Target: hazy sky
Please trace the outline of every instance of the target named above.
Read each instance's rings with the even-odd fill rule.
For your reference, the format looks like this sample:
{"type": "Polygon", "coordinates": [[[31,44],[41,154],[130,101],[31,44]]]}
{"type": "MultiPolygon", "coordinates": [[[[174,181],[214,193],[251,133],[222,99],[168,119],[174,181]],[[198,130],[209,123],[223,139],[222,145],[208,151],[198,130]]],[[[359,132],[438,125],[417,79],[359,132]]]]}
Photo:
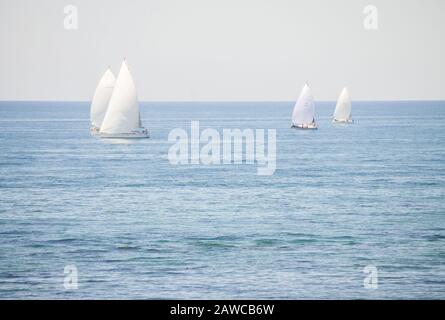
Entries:
{"type": "Polygon", "coordinates": [[[353,100],[370,100],[445,99],[445,0],[305,0],[94,0],[0,0],[0,100],[90,100],[100,77],[108,65],[117,74],[123,57],[127,57],[130,68],[135,78],[140,100],[269,100],[295,100],[306,79],[311,86],[316,100],[335,100],[345,84],[349,87],[353,100]],[[366,16],[363,11],[366,5],[375,5],[378,10],[378,30],[365,30],[363,22],[366,16]],[[71,4],[78,8],[78,30],[64,29],[64,7],[71,4]]]}

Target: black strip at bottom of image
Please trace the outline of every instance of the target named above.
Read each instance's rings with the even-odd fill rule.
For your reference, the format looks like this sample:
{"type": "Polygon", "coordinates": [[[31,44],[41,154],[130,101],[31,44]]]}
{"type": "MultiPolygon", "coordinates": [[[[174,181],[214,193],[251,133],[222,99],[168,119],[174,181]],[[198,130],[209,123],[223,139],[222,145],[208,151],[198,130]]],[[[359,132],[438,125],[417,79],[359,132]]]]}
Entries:
{"type": "Polygon", "coordinates": [[[315,316],[320,315],[337,315],[358,317],[365,316],[384,316],[408,314],[412,316],[417,314],[422,315],[442,309],[444,305],[443,301],[409,300],[402,301],[376,300],[241,300],[112,300],[26,300],[22,301],[14,300],[0,300],[0,306],[4,312],[9,309],[16,315],[24,314],[43,315],[47,316],[64,314],[72,317],[90,315],[96,313],[101,316],[110,315],[117,317],[125,317],[135,314],[148,319],[229,319],[233,318],[250,319],[280,319],[289,318],[296,319],[305,315],[315,316]]]}

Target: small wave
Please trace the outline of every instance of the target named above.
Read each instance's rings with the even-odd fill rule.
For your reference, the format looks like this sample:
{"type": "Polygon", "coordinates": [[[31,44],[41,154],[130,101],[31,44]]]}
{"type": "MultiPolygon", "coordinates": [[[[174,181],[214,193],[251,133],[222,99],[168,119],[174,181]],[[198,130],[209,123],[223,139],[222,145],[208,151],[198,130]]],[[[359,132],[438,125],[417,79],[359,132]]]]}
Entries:
{"type": "Polygon", "coordinates": [[[72,243],[78,241],[79,241],[79,239],[73,238],[63,238],[61,239],[53,239],[45,241],[45,243],[55,244],[62,243],[72,243]]]}
{"type": "Polygon", "coordinates": [[[221,242],[215,241],[197,241],[193,244],[199,247],[211,249],[228,249],[236,247],[235,245],[228,243],[221,242]]]}
{"type": "Polygon", "coordinates": [[[424,238],[428,241],[433,242],[438,241],[445,240],[445,235],[441,234],[435,234],[431,235],[424,236],[424,238]]]}
{"type": "Polygon", "coordinates": [[[125,250],[129,251],[133,250],[137,250],[141,249],[141,247],[133,245],[127,244],[118,244],[117,246],[116,244],[116,249],[121,250],[125,250]]]}
{"type": "Polygon", "coordinates": [[[282,242],[281,240],[277,239],[269,238],[271,239],[261,239],[255,240],[255,243],[256,245],[261,247],[274,246],[282,242]]]}

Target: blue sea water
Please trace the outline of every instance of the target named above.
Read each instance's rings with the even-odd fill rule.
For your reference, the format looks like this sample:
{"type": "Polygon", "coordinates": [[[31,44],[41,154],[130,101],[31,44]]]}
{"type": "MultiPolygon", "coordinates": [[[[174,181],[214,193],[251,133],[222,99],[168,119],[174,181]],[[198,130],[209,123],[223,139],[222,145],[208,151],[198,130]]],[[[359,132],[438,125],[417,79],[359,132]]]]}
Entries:
{"type": "Polygon", "coordinates": [[[299,131],[290,129],[290,115],[293,104],[289,102],[247,103],[141,103],[143,123],[151,131],[151,138],[133,143],[112,143],[91,137],[89,133],[89,104],[81,102],[0,102],[0,298],[41,299],[131,298],[142,299],[174,298],[359,299],[378,299],[445,298],[445,102],[356,102],[353,106],[354,125],[333,125],[331,119],[334,103],[317,103],[317,131],[299,131]],[[275,128],[277,132],[277,170],[273,176],[257,176],[257,165],[171,165],[166,157],[171,144],[166,138],[173,127],[189,130],[191,120],[199,120],[202,128],[275,128]],[[78,289],[64,289],[64,267],[74,264],[78,271],[78,289]],[[378,289],[365,289],[365,266],[377,267],[378,289]]]}

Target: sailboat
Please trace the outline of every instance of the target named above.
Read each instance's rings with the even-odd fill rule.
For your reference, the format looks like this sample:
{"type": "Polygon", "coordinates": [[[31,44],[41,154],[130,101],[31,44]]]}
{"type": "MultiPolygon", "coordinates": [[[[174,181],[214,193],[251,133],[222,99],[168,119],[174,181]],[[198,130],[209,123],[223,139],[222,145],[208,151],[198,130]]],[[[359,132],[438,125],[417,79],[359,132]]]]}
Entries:
{"type": "Polygon", "coordinates": [[[352,123],[353,121],[351,117],[351,103],[349,93],[346,87],[342,90],[342,91],[338,99],[334,113],[333,118],[333,122],[340,123],[352,123]]]}
{"type": "Polygon", "coordinates": [[[110,99],[107,111],[100,129],[100,138],[149,138],[148,130],[143,127],[141,120],[139,106],[135,84],[129,69],[125,58],[121,66],[112,95],[110,99]]]}
{"type": "Polygon", "coordinates": [[[317,129],[317,126],[315,122],[315,107],[314,100],[312,95],[311,90],[307,83],[306,83],[294,107],[292,115],[292,128],[301,129],[317,129]]]}
{"type": "Polygon", "coordinates": [[[91,127],[90,130],[92,134],[98,134],[107,110],[110,99],[112,94],[116,79],[114,75],[109,68],[108,68],[101,78],[97,87],[95,91],[90,110],[91,127]]]}

